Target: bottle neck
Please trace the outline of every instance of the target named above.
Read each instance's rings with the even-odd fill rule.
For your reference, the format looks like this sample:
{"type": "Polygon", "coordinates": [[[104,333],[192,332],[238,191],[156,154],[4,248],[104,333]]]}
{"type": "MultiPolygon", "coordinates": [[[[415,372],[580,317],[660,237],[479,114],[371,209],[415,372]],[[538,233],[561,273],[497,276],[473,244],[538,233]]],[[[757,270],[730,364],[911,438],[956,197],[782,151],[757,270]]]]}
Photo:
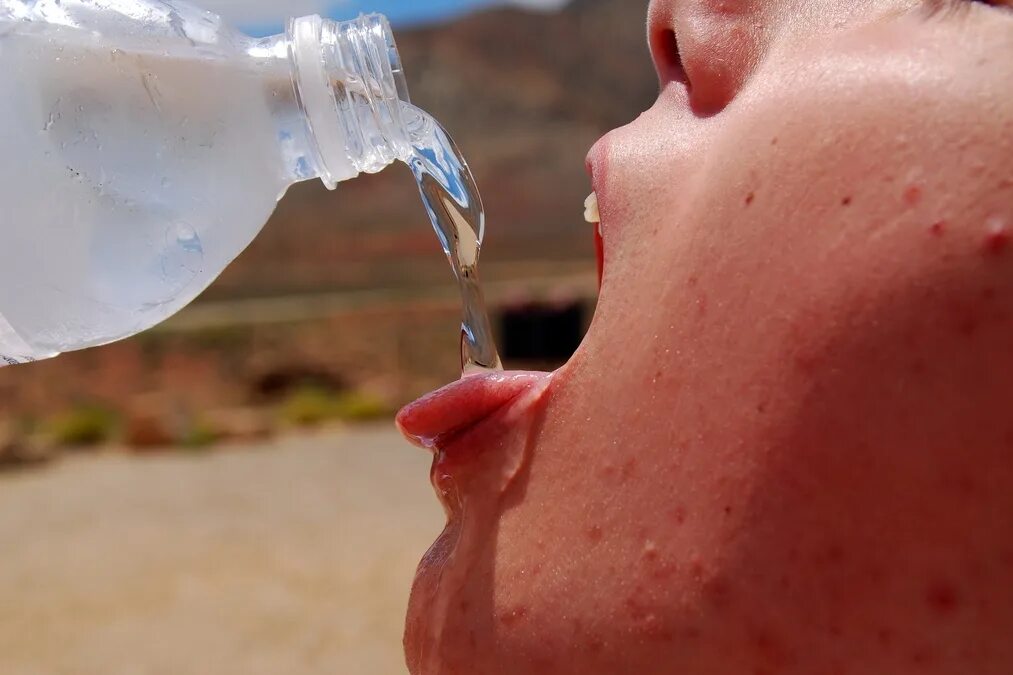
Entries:
{"type": "Polygon", "coordinates": [[[310,16],[292,20],[288,25],[287,38],[295,94],[306,123],[310,148],[314,155],[321,179],[332,190],[338,182],[353,178],[362,173],[376,173],[399,159],[407,159],[411,152],[402,105],[410,102],[401,62],[388,21],[381,14],[363,15],[354,21],[338,22],[310,16]]]}

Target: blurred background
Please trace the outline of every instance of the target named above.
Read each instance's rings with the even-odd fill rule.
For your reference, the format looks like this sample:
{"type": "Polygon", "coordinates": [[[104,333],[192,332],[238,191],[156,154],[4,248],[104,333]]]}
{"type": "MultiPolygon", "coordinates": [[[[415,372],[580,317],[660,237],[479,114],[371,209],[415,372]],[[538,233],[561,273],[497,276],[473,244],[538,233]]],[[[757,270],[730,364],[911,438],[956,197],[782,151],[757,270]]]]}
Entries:
{"type": "MultiPolygon", "coordinates": [[[[327,191],[317,180],[293,187],[259,237],[200,300],[166,324],[126,342],[0,371],[0,672],[7,674],[228,674],[403,673],[400,633],[414,566],[443,524],[428,482],[428,456],[402,442],[391,424],[397,407],[459,376],[459,301],[453,276],[429,225],[407,167],[398,165],[327,191]]],[[[564,362],[581,341],[595,307],[596,279],[591,230],[581,217],[588,186],[583,155],[603,132],[627,122],[652,103],[657,87],[644,39],[646,2],[622,0],[205,0],[201,3],[253,35],[280,33],[286,17],[314,12],[341,19],[376,10],[392,18],[413,100],[451,130],[477,177],[489,218],[481,269],[500,348],[509,368],[552,368],[564,362]]]]}

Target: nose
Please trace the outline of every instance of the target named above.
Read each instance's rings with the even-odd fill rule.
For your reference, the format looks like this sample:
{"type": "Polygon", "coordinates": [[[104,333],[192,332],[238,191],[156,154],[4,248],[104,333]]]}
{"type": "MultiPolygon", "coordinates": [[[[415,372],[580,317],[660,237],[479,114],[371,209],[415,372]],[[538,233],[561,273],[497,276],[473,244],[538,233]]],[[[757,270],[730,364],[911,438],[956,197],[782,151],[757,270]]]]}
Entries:
{"type": "Polygon", "coordinates": [[[760,59],[765,41],[764,21],[761,15],[763,3],[756,0],[654,0],[650,4],[648,18],[648,40],[652,56],[662,89],[673,84],[687,88],[692,109],[699,116],[709,116],[719,113],[733,101],[748,80],[760,59]]]}
{"type": "Polygon", "coordinates": [[[671,82],[676,82],[689,87],[689,80],[683,63],[681,50],[674,20],[674,3],[655,0],[650,6],[648,17],[648,43],[651,55],[660,84],[663,88],[671,82]]]}

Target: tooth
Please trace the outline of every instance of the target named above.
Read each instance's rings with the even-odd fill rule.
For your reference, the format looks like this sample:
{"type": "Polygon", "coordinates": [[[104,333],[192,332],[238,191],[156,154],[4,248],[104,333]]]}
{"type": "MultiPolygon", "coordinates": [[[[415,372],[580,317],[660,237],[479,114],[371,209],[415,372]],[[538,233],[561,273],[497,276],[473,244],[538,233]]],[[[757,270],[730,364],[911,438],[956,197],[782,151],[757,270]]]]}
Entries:
{"type": "Polygon", "coordinates": [[[599,224],[601,219],[599,210],[598,199],[596,192],[592,192],[585,201],[584,208],[584,217],[586,222],[592,224],[599,224]]]}

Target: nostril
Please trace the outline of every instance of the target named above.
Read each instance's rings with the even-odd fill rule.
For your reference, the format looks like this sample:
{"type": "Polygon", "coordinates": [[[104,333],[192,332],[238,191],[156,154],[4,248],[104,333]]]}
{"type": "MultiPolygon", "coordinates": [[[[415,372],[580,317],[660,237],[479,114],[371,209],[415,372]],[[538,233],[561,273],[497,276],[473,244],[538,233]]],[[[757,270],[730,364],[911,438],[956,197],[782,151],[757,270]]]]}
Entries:
{"type": "Polygon", "coordinates": [[[690,84],[688,76],[684,66],[676,34],[671,28],[653,31],[651,38],[651,46],[659,76],[663,85],[669,82],[674,81],[684,84],[689,88],[690,84]]]}

